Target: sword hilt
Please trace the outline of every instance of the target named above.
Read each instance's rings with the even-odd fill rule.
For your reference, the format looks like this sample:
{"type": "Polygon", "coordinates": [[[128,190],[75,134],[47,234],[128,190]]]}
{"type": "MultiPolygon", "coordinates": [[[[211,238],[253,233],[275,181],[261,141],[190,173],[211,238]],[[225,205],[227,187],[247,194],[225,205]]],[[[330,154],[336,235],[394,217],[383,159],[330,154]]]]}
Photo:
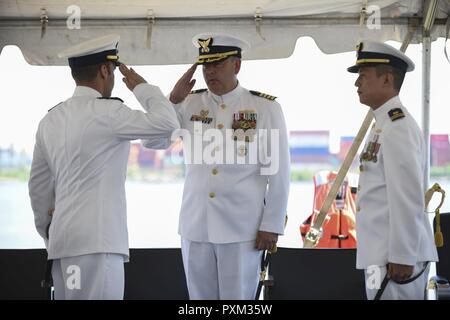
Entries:
{"type": "Polygon", "coordinates": [[[305,236],[305,238],[303,246],[305,248],[314,248],[318,243],[320,239],[320,230],[317,229],[313,227],[312,226],[305,236]]]}

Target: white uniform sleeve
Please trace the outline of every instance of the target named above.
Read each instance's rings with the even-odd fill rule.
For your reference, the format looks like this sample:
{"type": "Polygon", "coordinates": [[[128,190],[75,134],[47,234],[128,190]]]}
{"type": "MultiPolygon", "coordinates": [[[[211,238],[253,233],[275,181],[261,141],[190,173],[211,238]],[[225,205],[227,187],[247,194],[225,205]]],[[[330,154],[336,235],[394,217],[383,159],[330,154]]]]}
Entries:
{"type": "Polygon", "coordinates": [[[283,114],[280,105],[276,102],[269,106],[270,110],[268,130],[268,141],[266,154],[270,155],[272,159],[271,163],[264,165],[262,169],[267,171],[268,185],[265,197],[265,205],[261,224],[259,230],[263,231],[276,233],[280,235],[284,233],[285,221],[289,192],[290,178],[290,161],[287,131],[283,114]],[[278,129],[278,139],[271,140],[271,129],[278,129]]]}
{"type": "Polygon", "coordinates": [[[423,170],[423,147],[421,136],[405,123],[401,123],[404,119],[392,124],[384,133],[385,138],[382,145],[387,195],[389,210],[389,237],[388,260],[391,263],[407,265],[415,265],[417,261],[417,255],[419,251],[420,239],[420,227],[421,217],[424,213],[423,170]]]}
{"type": "Polygon", "coordinates": [[[54,209],[55,203],[55,193],[54,180],[40,143],[39,130],[36,136],[36,143],[34,149],[32,164],[31,168],[30,177],[28,184],[32,210],[34,214],[35,225],[38,232],[44,240],[46,247],[48,241],[46,231],[51,221],[51,217],[49,214],[49,209],[54,209]]]}
{"type": "MultiPolygon", "coordinates": [[[[147,148],[154,149],[165,149],[169,148],[172,143],[173,143],[171,135],[166,136],[168,137],[158,138],[154,138],[146,139],[142,141],[142,145],[147,148]]],[[[182,117],[181,110],[183,102],[182,102],[178,104],[171,104],[176,113],[179,126],[181,126],[182,122],[182,117]]]]}
{"type": "Polygon", "coordinates": [[[159,88],[155,86],[144,83],[136,86],[133,92],[140,103],[146,112],[131,109],[120,103],[118,103],[111,108],[110,116],[111,118],[111,126],[114,134],[120,139],[127,140],[131,140],[143,138],[161,139],[171,135],[172,132],[180,127],[174,110],[170,102],[163,95],[159,88]]]}

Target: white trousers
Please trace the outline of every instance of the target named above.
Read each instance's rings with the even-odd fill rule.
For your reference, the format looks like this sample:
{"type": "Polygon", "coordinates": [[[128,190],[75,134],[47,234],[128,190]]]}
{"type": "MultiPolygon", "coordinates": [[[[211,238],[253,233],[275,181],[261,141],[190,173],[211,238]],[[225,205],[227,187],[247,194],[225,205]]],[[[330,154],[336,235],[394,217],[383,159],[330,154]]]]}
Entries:
{"type": "Polygon", "coordinates": [[[195,300],[216,300],[220,299],[239,300],[254,300],[259,279],[259,275],[262,251],[254,250],[255,241],[242,242],[225,244],[219,244],[196,242],[182,238],[181,241],[183,261],[190,299],[195,300]]]}
{"type": "Polygon", "coordinates": [[[124,289],[124,260],[123,256],[119,254],[101,253],[97,254],[91,254],[65,258],[53,260],[52,274],[54,287],[55,300],[119,300],[123,299],[124,289]]]}
{"type": "MultiPolygon", "coordinates": [[[[425,296],[425,290],[427,286],[430,265],[428,265],[426,270],[415,280],[407,284],[398,284],[391,280],[388,283],[380,299],[383,300],[424,300],[425,296]]],[[[373,300],[377,293],[378,289],[374,288],[374,289],[369,288],[368,284],[372,281],[368,278],[373,277],[373,272],[368,272],[367,268],[365,271],[366,287],[366,294],[368,300],[373,300]]],[[[425,263],[421,262],[415,265],[413,273],[413,277],[421,271],[425,265],[425,263]]],[[[380,279],[381,277],[380,285],[383,280],[386,274],[386,267],[380,267],[380,279]]]]}

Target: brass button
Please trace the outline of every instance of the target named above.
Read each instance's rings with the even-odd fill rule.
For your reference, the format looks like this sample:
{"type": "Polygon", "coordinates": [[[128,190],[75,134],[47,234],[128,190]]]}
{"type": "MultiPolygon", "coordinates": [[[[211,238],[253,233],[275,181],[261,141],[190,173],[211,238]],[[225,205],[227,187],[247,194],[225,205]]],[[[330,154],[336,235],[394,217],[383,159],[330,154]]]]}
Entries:
{"type": "Polygon", "coordinates": [[[227,104],[222,103],[221,105],[220,103],[220,108],[224,110],[225,110],[227,106],[225,105],[227,104]]]}
{"type": "Polygon", "coordinates": [[[220,151],[220,146],[215,146],[214,151],[220,151]]]}
{"type": "Polygon", "coordinates": [[[215,193],[214,192],[210,192],[209,195],[210,198],[215,198],[215,193]]]}
{"type": "Polygon", "coordinates": [[[217,125],[218,130],[219,129],[223,129],[224,125],[220,123],[220,124],[217,125]]]}
{"type": "Polygon", "coordinates": [[[361,209],[358,205],[356,208],[356,212],[360,212],[361,209]]]}
{"type": "Polygon", "coordinates": [[[241,156],[245,156],[247,153],[247,148],[244,146],[240,146],[238,150],[238,155],[241,156]]]}
{"type": "Polygon", "coordinates": [[[214,175],[217,175],[218,173],[218,171],[215,167],[212,171],[213,176],[214,175]]]}

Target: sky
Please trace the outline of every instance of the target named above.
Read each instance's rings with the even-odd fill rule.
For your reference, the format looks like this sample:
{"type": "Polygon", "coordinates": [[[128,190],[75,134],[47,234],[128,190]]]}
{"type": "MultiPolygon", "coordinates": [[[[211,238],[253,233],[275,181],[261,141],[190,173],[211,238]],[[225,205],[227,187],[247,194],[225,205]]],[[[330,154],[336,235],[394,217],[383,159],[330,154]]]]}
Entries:
{"type": "MultiPolygon", "coordinates": [[[[289,58],[283,59],[244,61],[238,79],[243,87],[278,97],[277,101],[281,104],[286,121],[288,130],[328,130],[331,134],[331,152],[338,152],[339,136],[355,136],[369,107],[360,104],[354,84],[357,76],[346,71],[347,67],[354,64],[356,56],[354,52],[329,55],[322,53],[312,38],[300,38],[297,42],[295,51],[289,58]]],[[[30,154],[33,149],[35,133],[39,122],[48,109],[72,96],[75,86],[68,66],[31,66],[25,60],[19,48],[15,46],[5,46],[0,55],[0,85],[1,95],[0,116],[0,147],[7,147],[13,144],[17,150],[24,150],[30,154]]],[[[431,133],[450,134],[450,64],[444,57],[444,39],[439,39],[432,44],[431,89],[431,133]]],[[[400,96],[402,102],[414,117],[420,126],[422,121],[421,106],[422,45],[410,45],[406,53],[416,63],[416,70],[407,74],[400,96]]],[[[168,94],[178,79],[190,65],[168,65],[166,66],[134,66],[132,67],[150,83],[159,86],[164,94],[168,94]]],[[[141,109],[137,101],[122,81],[120,73],[116,68],[116,84],[112,95],[122,98],[127,106],[134,109],[141,109]]],[[[200,67],[193,76],[197,81],[194,89],[206,88],[200,67]]],[[[399,42],[387,42],[397,48],[401,47],[399,42]]],[[[450,44],[446,45],[450,51],[450,44]]]]}

